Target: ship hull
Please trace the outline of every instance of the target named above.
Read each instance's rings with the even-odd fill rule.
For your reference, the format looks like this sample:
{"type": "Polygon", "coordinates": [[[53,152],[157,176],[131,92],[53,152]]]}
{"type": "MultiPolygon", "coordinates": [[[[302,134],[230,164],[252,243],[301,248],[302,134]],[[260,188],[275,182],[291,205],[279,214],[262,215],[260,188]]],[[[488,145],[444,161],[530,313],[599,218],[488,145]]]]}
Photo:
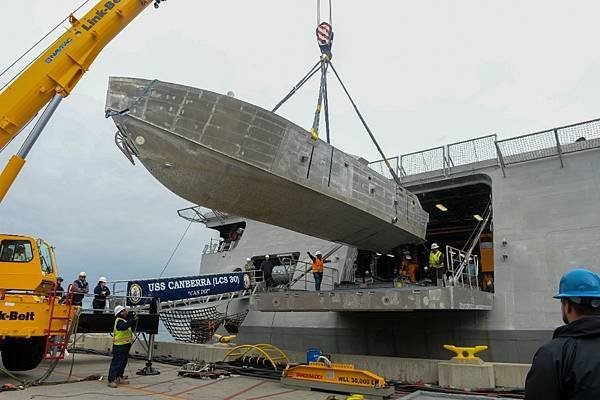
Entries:
{"type": "Polygon", "coordinates": [[[114,110],[132,102],[127,113],[113,115],[116,125],[144,166],[169,190],[196,204],[279,226],[332,241],[346,243],[360,248],[383,252],[403,244],[420,243],[424,239],[427,216],[420,208],[418,199],[352,157],[321,141],[313,141],[308,134],[282,118],[241,101],[198,89],[160,83],[149,91],[146,98],[137,96],[143,88],[150,85],[149,81],[112,78],[109,91],[108,108],[114,110]],[[254,115],[252,121],[244,122],[248,115],[254,115]],[[164,112],[176,108],[180,111],[164,112]]]}

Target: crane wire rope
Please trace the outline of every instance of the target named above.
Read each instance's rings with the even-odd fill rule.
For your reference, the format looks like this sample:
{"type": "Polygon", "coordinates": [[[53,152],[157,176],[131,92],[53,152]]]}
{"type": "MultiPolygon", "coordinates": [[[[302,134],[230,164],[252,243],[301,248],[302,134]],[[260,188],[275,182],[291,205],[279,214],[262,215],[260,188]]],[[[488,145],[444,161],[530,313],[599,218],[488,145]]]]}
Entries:
{"type": "MultiPolygon", "coordinates": [[[[41,43],[60,27],[63,23],[69,20],[70,16],[78,11],[92,0],[85,0],[82,4],[75,9],[70,15],[66,17],[62,20],[53,28],[49,31],[40,39],[0,73],[0,77],[4,76],[5,74],[19,62],[41,43]]],[[[37,60],[35,59],[30,62],[22,69],[12,78],[4,85],[0,89],[1,92],[3,90],[8,86],[30,66],[37,60]]]]}
{"type": "Polygon", "coordinates": [[[186,236],[193,222],[194,221],[190,221],[183,234],[176,245],[167,261],[162,270],[159,276],[159,280],[163,275],[165,271],[170,264],[175,254],[186,236]]]}
{"type": "MultiPolygon", "coordinates": [[[[321,17],[320,13],[321,7],[321,1],[319,0],[317,0],[317,24],[318,26],[321,22],[321,17]]],[[[332,0],[330,0],[328,1],[329,9],[329,24],[332,25],[332,0]]]]}
{"type": "Polygon", "coordinates": [[[337,71],[331,61],[328,62],[337,79],[348,98],[354,109],[356,113],[370,137],[373,143],[377,149],[384,162],[388,168],[394,180],[398,186],[402,186],[401,182],[397,174],[393,169],[390,164],[382,149],[376,139],[363,116],[340,77],[337,71]]]}

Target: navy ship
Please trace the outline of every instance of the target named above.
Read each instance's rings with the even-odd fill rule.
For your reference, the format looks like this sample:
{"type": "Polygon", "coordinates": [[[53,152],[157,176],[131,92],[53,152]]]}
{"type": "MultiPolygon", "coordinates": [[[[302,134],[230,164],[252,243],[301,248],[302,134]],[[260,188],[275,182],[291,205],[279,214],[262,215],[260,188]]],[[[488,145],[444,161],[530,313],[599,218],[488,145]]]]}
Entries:
{"type": "MultiPolygon", "coordinates": [[[[255,267],[268,255],[277,262],[274,273],[279,289],[254,295],[247,306],[250,310],[239,332],[239,342],[267,342],[293,351],[319,346],[329,352],[423,358],[448,358],[442,344],[489,345],[486,360],[501,362],[530,362],[533,354],[561,322],[558,304],[552,298],[561,275],[577,265],[595,268],[600,264],[600,214],[596,208],[600,200],[600,120],[593,120],[505,139],[492,135],[391,158],[403,186],[396,186],[382,160],[371,162],[340,153],[342,170],[346,161],[365,181],[344,181],[348,188],[364,190],[359,204],[332,191],[324,193],[334,201],[314,212],[330,217],[335,206],[344,203],[341,220],[352,218],[340,231],[319,232],[310,221],[305,224],[290,217],[275,206],[277,197],[263,204],[262,213],[238,205],[246,201],[256,205],[256,198],[243,195],[252,191],[253,181],[246,181],[236,199],[221,199],[219,190],[203,194],[197,203],[213,210],[197,207],[180,211],[181,217],[204,224],[215,231],[215,238],[202,249],[201,273],[229,272],[243,268],[248,258],[255,267]],[[444,286],[397,285],[393,274],[405,252],[410,252],[420,265],[419,278],[423,277],[430,244],[437,243],[444,249],[452,273],[444,286]],[[306,252],[322,251],[331,261],[326,270],[321,291],[315,293],[306,252]]],[[[196,184],[204,183],[201,176],[173,173],[178,162],[194,168],[201,151],[182,150],[189,139],[166,124],[181,111],[159,102],[148,81],[140,83],[127,95],[122,80],[112,80],[107,106],[118,127],[117,144],[132,162],[136,156],[160,182],[186,199],[195,199],[196,184]],[[146,146],[150,131],[169,135],[168,144],[146,146]]],[[[322,145],[325,150],[317,180],[310,183],[310,174],[284,163],[279,166],[290,173],[289,180],[307,180],[304,186],[313,191],[332,186],[328,169],[338,151],[322,145]]],[[[301,196],[287,205],[289,215],[304,207],[318,209],[319,200],[305,202],[301,196]]],[[[312,156],[299,146],[294,158],[300,165],[312,156]]],[[[237,168],[219,165],[220,174],[236,174],[237,168]]]]}

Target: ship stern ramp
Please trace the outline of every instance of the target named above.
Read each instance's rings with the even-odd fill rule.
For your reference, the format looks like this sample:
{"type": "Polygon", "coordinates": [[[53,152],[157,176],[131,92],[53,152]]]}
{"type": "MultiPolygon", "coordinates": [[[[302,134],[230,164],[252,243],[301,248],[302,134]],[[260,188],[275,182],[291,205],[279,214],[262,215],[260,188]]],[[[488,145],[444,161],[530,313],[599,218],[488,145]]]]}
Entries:
{"type": "Polygon", "coordinates": [[[300,311],[325,312],[400,312],[423,311],[458,311],[465,310],[488,311],[493,309],[493,294],[468,287],[439,287],[430,286],[415,288],[348,290],[339,290],[323,292],[290,291],[286,292],[269,292],[252,295],[250,302],[253,309],[258,311],[281,312],[296,312],[300,311]]]}

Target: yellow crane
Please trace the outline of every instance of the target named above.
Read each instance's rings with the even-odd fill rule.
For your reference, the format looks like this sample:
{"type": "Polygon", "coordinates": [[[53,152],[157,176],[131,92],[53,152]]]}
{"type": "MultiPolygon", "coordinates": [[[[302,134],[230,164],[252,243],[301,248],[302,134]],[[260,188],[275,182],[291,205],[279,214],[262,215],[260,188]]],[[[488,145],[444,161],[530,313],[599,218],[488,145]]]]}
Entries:
{"type": "Polygon", "coordinates": [[[50,46],[8,86],[0,94],[0,151],[5,148],[44,107],[48,105],[38,120],[17,154],[12,156],[0,176],[0,202],[2,201],[25,163],[25,159],[64,97],[69,95],[86,72],[103,48],[152,3],[157,9],[162,0],[101,0],[79,20],[73,14],[68,17],[71,27],[50,46]]]}
{"type": "MultiPolygon", "coordinates": [[[[0,93],[0,151],[28,125],[42,109],[46,107],[16,155],[12,156],[0,177],[0,201],[4,198],[23,166],[27,155],[64,97],[70,94],[103,48],[152,3],[157,9],[162,0],[101,0],[79,20],[73,15],[69,15],[70,28],[38,57],[0,93]]],[[[29,370],[38,366],[42,359],[55,360],[63,358],[69,335],[74,328],[72,322],[78,308],[72,308],[69,298],[61,300],[56,287],[57,268],[53,248],[43,240],[31,237],[0,234],[0,323],[0,350],[4,368],[15,371],[29,370]]]]}

